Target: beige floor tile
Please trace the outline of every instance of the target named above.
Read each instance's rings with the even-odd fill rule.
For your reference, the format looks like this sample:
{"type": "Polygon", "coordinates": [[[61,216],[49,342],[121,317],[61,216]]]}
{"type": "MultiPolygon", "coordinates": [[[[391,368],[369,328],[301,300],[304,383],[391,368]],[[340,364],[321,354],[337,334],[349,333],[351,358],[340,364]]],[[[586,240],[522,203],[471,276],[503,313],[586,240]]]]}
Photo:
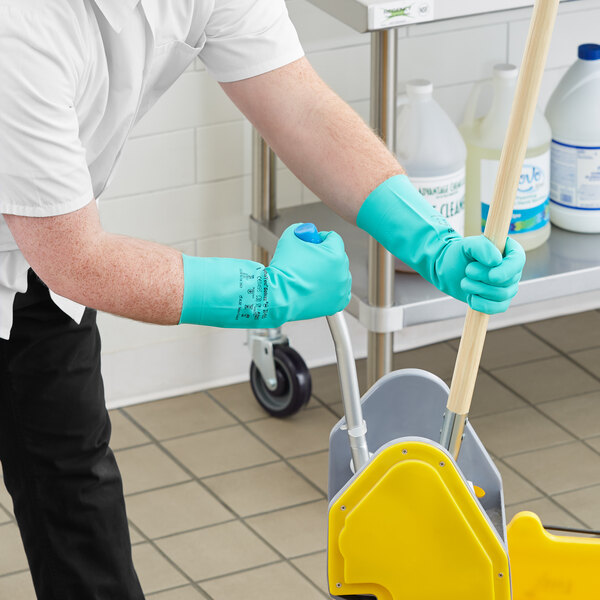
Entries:
{"type": "Polygon", "coordinates": [[[239,515],[244,517],[288,507],[321,498],[324,496],[282,461],[277,463],[252,468],[206,479],[204,483],[228,506],[239,515]]]}
{"type": "Polygon", "coordinates": [[[453,372],[456,359],[456,352],[451,346],[446,343],[440,343],[394,354],[393,361],[393,369],[416,368],[422,369],[430,372],[443,379],[451,378],[453,372]]]}
{"type": "MultiPolygon", "coordinates": [[[[312,392],[315,397],[327,404],[333,404],[341,401],[341,394],[337,364],[333,364],[322,367],[311,369],[312,387],[312,392]]],[[[366,391],[367,387],[366,380],[366,359],[361,359],[356,361],[356,367],[359,384],[359,389],[362,395],[366,391]]]]}
{"type": "Polygon", "coordinates": [[[576,442],[506,458],[505,461],[524,477],[547,494],[555,494],[574,490],[600,483],[600,456],[580,442],[576,442]]]}
{"type": "Polygon", "coordinates": [[[554,500],[556,501],[579,519],[585,523],[587,527],[600,531],[600,485],[596,485],[588,488],[564,494],[555,495],[554,500]]]}
{"type": "Polygon", "coordinates": [[[0,505],[12,518],[13,512],[12,507],[13,509],[12,499],[7,491],[3,480],[0,480],[0,505]]]}
{"type": "Polygon", "coordinates": [[[242,421],[246,421],[263,418],[268,414],[265,411],[258,403],[252,392],[249,381],[238,384],[214,389],[209,392],[215,399],[233,413],[236,417],[242,421]]]}
{"type": "Polygon", "coordinates": [[[286,419],[279,419],[271,418],[249,423],[248,427],[271,447],[285,457],[291,457],[327,449],[329,444],[329,433],[339,419],[325,408],[316,408],[311,410],[303,411],[286,419]]]}
{"type": "Polygon", "coordinates": [[[260,535],[285,556],[289,558],[324,550],[326,546],[327,504],[324,500],[301,506],[247,519],[246,522],[260,535]]]}
{"type": "Polygon", "coordinates": [[[127,509],[130,520],[146,535],[152,539],[230,520],[234,517],[227,509],[197,482],[189,482],[183,484],[132,496],[127,499],[127,509]]]}
{"type": "Polygon", "coordinates": [[[594,348],[592,349],[570,354],[572,358],[595,375],[595,376],[600,378],[600,348],[594,348]]]}
{"type": "Polygon", "coordinates": [[[0,598],[8,600],[36,600],[36,596],[35,592],[29,571],[24,572],[0,578],[0,598]]]}
{"type": "Polygon", "coordinates": [[[314,454],[290,460],[290,463],[325,493],[327,493],[328,485],[328,450],[314,454]]]}
{"type": "Polygon", "coordinates": [[[228,574],[277,561],[279,557],[263,542],[245,526],[241,522],[236,521],[170,537],[157,542],[160,548],[194,580],[196,581],[228,574]]]}
{"type": "Polygon", "coordinates": [[[509,387],[528,400],[535,403],[570,397],[600,389],[600,383],[581,369],[563,357],[555,357],[518,366],[508,367],[494,370],[494,375],[509,387]]]}
{"type": "Polygon", "coordinates": [[[202,583],[202,586],[214,600],[230,600],[236,598],[248,600],[322,600],[325,596],[288,564],[284,563],[277,564],[202,583]]]}
{"type": "Polygon", "coordinates": [[[130,537],[132,545],[142,543],[146,541],[144,537],[133,527],[130,524],[130,537]]]}
{"type": "Polygon", "coordinates": [[[470,412],[470,417],[474,417],[487,415],[525,407],[526,403],[500,383],[482,370],[478,374],[470,412]]]}
{"type": "Polygon", "coordinates": [[[594,392],[580,396],[544,403],[539,405],[540,410],[564,426],[576,436],[580,438],[586,438],[600,435],[600,392],[594,392]]]}
{"type": "Polygon", "coordinates": [[[327,552],[318,552],[318,553],[298,558],[290,561],[299,569],[320,589],[326,591],[328,586],[327,579],[327,552]]]}
{"type": "Polygon", "coordinates": [[[151,595],[148,599],[155,600],[204,600],[205,597],[197,590],[191,586],[187,586],[151,595]]]}
{"type": "Polygon", "coordinates": [[[508,506],[506,508],[506,514],[507,524],[518,512],[525,511],[531,511],[535,513],[540,517],[542,524],[563,527],[571,527],[580,528],[582,524],[547,498],[542,498],[508,506]]]}
{"type": "Polygon", "coordinates": [[[342,403],[341,401],[336,403],[328,405],[328,409],[332,411],[338,419],[344,416],[344,408],[342,403]]]}
{"type": "Polygon", "coordinates": [[[133,558],[135,567],[144,593],[147,594],[175,587],[189,582],[167,559],[150,544],[138,544],[133,547],[133,558]]]}
{"type": "Polygon", "coordinates": [[[279,458],[263,444],[241,426],[236,426],[215,431],[203,433],[165,442],[164,446],[198,477],[205,477],[275,461],[279,458]]]}
{"type": "Polygon", "coordinates": [[[117,461],[123,477],[124,491],[126,495],[169,485],[189,480],[190,478],[183,470],[155,445],[148,445],[137,448],[120,451],[116,453],[117,461]]]}
{"type": "Polygon", "coordinates": [[[1,506],[0,507],[0,525],[11,522],[12,518],[10,514],[1,506]]]}
{"type": "Polygon", "coordinates": [[[18,571],[29,568],[17,525],[13,523],[0,526],[0,575],[18,571]]]}
{"type": "Polygon", "coordinates": [[[596,311],[590,311],[528,324],[526,327],[566,353],[581,349],[590,348],[599,344],[600,336],[600,314],[596,311]]]}
{"type": "Polygon", "coordinates": [[[599,454],[600,452],[600,437],[594,437],[596,438],[591,438],[586,440],[586,443],[593,447],[599,454]]]}
{"type": "Polygon", "coordinates": [[[473,418],[471,422],[483,444],[490,452],[500,457],[547,447],[572,440],[574,438],[531,407],[524,408],[483,417],[473,418]]]}
{"type": "Polygon", "coordinates": [[[514,504],[536,499],[542,496],[542,493],[533,487],[529,482],[519,475],[512,469],[500,461],[496,461],[496,465],[501,473],[503,490],[504,494],[505,505],[514,504]]]}
{"type": "Polygon", "coordinates": [[[164,400],[137,405],[126,410],[137,422],[159,440],[201,432],[234,424],[235,420],[206,394],[198,393],[164,400]]]}
{"type": "Polygon", "coordinates": [[[133,423],[123,414],[121,410],[114,410],[110,412],[110,417],[112,426],[111,447],[114,451],[147,443],[151,440],[142,430],[133,423]]]}
{"type": "MultiPolygon", "coordinates": [[[[487,332],[481,363],[484,368],[489,370],[508,366],[519,365],[524,362],[550,357],[556,355],[556,351],[533,335],[522,326],[516,326],[487,332]]],[[[459,340],[453,340],[450,344],[457,350],[459,340]]]]}

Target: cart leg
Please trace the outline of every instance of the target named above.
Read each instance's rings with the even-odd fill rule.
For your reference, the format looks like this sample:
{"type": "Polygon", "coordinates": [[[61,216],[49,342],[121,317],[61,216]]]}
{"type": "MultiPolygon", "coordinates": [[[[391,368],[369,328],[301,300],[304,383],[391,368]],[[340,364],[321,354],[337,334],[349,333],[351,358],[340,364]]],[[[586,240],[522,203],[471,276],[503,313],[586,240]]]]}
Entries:
{"type": "MultiPolygon", "coordinates": [[[[397,31],[393,29],[374,32],[371,37],[371,126],[391,151],[395,152],[397,57],[397,31]]],[[[369,246],[368,280],[369,278],[368,299],[370,305],[378,307],[394,306],[394,268],[392,255],[371,238],[369,246]]],[[[393,332],[383,333],[368,332],[367,381],[369,387],[384,375],[392,370],[393,332]]]]}

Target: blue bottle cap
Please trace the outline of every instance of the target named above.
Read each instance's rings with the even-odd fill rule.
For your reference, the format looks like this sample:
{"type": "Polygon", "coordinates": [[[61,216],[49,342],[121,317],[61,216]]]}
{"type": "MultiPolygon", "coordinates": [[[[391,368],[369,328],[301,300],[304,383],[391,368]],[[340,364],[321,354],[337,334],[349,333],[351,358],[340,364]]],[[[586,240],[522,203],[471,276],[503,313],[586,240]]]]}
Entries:
{"type": "Polygon", "coordinates": [[[600,45],[596,44],[588,43],[590,44],[583,44],[578,47],[578,57],[583,60],[600,60],[600,45]]]}

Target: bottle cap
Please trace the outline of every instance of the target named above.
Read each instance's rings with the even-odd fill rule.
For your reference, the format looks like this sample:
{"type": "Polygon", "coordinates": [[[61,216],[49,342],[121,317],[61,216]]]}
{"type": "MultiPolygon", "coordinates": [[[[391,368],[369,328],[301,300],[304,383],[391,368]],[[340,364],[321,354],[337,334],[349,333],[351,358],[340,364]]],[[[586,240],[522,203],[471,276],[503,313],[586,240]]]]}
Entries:
{"type": "Polygon", "coordinates": [[[423,79],[416,79],[409,81],[406,85],[406,94],[413,97],[416,96],[425,96],[433,94],[433,86],[431,82],[427,80],[423,79]]]}
{"type": "Polygon", "coordinates": [[[578,57],[583,60],[596,60],[600,59],[600,45],[591,43],[587,44],[583,44],[578,47],[578,57]]]}
{"type": "Polygon", "coordinates": [[[516,66],[511,64],[506,63],[504,64],[496,64],[493,68],[494,76],[503,79],[513,80],[517,78],[518,74],[518,70],[516,66]]]}

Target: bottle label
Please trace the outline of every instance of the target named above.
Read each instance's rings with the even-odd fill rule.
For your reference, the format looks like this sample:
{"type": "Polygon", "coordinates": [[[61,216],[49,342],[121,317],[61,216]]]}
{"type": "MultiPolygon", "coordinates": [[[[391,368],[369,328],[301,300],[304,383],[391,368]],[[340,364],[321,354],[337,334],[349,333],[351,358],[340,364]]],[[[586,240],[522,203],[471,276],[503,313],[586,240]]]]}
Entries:
{"type": "Polygon", "coordinates": [[[551,165],[552,171],[550,196],[553,203],[577,210],[600,210],[600,147],[587,147],[568,145],[552,139],[551,150],[551,165]]]}
{"type": "Polygon", "coordinates": [[[465,169],[463,168],[448,175],[433,177],[409,177],[410,181],[418,190],[445,218],[450,224],[455,231],[462,235],[464,234],[464,209],[465,187],[465,169]]]}
{"type": "MultiPolygon", "coordinates": [[[[509,233],[514,234],[519,234],[531,232],[540,229],[549,223],[550,161],[550,150],[542,154],[525,159],[521,173],[510,226],[509,233]]],[[[494,187],[499,166],[499,160],[481,159],[481,185],[482,231],[485,227],[493,196],[494,187]]]]}

